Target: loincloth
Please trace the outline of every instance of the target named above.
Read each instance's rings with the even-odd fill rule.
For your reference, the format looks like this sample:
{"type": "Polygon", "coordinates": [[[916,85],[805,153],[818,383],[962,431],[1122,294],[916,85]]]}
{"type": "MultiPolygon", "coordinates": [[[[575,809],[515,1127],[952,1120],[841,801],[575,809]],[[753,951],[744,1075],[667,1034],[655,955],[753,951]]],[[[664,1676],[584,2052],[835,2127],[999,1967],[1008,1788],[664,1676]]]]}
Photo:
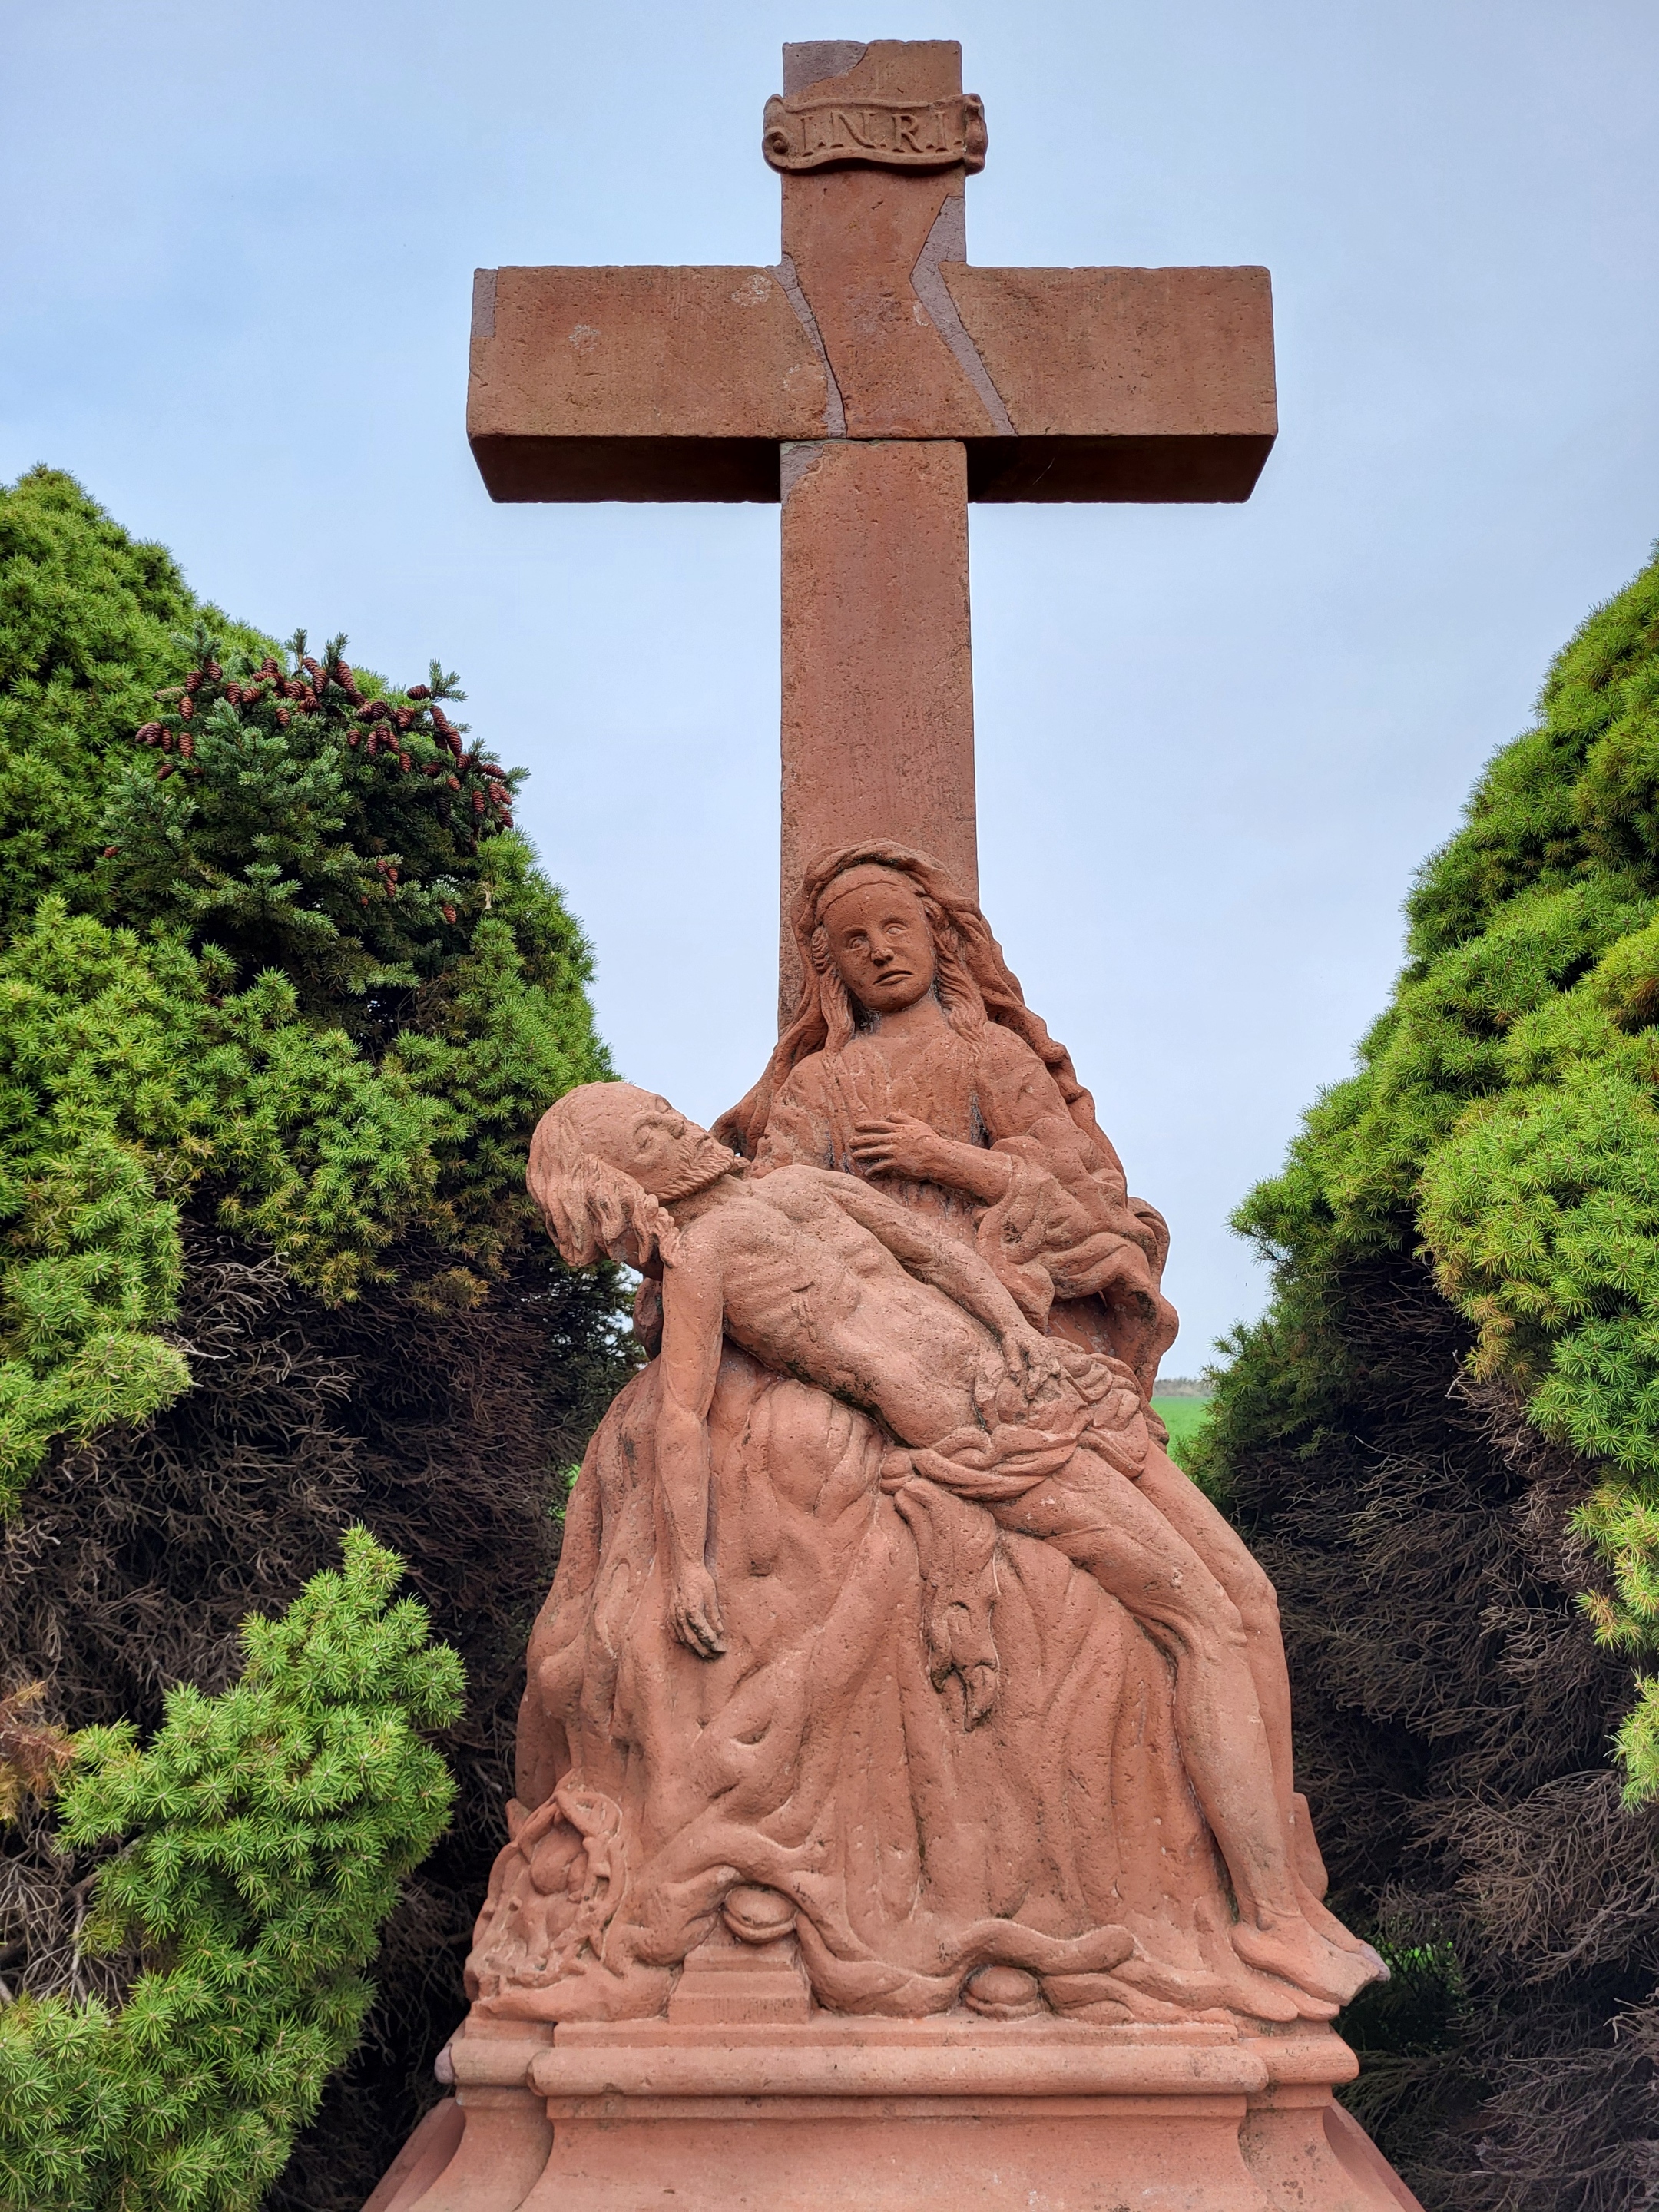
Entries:
{"type": "Polygon", "coordinates": [[[998,1529],[986,1507],[1015,1498],[1070,1468],[1072,1480],[1087,1481],[1091,1460],[1134,1480],[1144,1471],[1150,1443],[1143,1402],[1131,1375],[1121,1364],[1054,1343],[1062,1371],[1030,1395],[1008,1371],[1000,1345],[990,1349],[974,1388],[978,1421],[963,1425],[927,1448],[894,1448],[883,1459],[879,1482],[913,1533],[926,1596],[925,1627],[933,1686],[940,1691],[953,1674],[963,1682],[965,1727],[988,1717],[995,1702],[1001,1668],[994,1636],[998,1529]]]}

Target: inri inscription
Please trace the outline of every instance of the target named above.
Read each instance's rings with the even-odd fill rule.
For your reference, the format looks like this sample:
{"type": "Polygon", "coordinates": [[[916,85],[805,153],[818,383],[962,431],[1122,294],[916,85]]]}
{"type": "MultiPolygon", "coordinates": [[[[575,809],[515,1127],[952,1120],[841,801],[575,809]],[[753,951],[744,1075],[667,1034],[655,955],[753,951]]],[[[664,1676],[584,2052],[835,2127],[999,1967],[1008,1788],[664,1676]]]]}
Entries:
{"type": "Polygon", "coordinates": [[[974,95],[959,94],[925,104],[874,101],[851,104],[786,95],[769,98],[764,113],[763,150],[767,161],[777,171],[797,172],[842,162],[861,162],[887,167],[928,168],[960,165],[970,173],[983,168],[988,143],[982,102],[974,95]]]}

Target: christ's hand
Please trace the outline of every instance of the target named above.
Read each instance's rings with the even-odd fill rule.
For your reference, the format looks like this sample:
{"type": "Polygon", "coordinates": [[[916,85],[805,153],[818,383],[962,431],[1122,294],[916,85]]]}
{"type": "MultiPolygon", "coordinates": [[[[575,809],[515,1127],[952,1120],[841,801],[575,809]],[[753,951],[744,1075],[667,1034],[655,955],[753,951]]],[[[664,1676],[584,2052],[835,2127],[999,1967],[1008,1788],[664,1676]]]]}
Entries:
{"type": "Polygon", "coordinates": [[[695,1655],[708,1660],[722,1656],[726,1649],[715,1582],[701,1564],[683,1566],[670,1582],[669,1611],[676,1635],[695,1655]]]}
{"type": "Polygon", "coordinates": [[[1027,1398],[1030,1400],[1045,1382],[1059,1378],[1062,1370],[1059,1354],[1052,1340],[1024,1321],[1003,1332],[1001,1341],[1008,1373],[1027,1398]]]}

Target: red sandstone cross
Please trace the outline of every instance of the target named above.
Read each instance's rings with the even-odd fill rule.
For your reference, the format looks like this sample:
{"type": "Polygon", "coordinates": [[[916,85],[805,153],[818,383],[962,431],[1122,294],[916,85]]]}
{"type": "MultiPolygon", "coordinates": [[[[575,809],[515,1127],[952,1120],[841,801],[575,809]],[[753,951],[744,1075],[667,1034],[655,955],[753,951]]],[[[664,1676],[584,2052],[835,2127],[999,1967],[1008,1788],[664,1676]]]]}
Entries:
{"type": "Polygon", "coordinates": [[[1269,276],[1263,268],[978,269],[965,261],[964,179],[983,165],[987,134],[979,100],[963,95],[957,42],[825,42],[784,46],[784,95],[768,103],[763,150],[782,176],[783,253],[777,267],[506,268],[477,276],[468,418],[471,446],[491,495],[504,501],[782,501],[782,889],[786,911],[805,860],[823,848],[867,835],[892,836],[939,854],[971,886],[976,881],[967,501],[1237,501],[1249,495],[1276,432],[1269,276]]]}

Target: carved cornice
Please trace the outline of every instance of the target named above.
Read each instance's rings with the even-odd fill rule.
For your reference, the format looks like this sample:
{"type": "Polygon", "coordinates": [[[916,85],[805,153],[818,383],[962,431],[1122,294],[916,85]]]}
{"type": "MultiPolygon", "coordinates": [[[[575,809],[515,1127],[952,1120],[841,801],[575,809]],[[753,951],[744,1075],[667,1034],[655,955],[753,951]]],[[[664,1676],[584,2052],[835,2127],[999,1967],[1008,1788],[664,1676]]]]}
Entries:
{"type": "Polygon", "coordinates": [[[934,169],[959,165],[974,173],[984,167],[988,142],[982,101],[975,95],[958,94],[933,102],[902,102],[856,97],[839,100],[798,94],[770,97],[764,113],[763,150],[769,165],[781,172],[800,172],[832,165],[854,163],[903,169],[934,169]]]}

